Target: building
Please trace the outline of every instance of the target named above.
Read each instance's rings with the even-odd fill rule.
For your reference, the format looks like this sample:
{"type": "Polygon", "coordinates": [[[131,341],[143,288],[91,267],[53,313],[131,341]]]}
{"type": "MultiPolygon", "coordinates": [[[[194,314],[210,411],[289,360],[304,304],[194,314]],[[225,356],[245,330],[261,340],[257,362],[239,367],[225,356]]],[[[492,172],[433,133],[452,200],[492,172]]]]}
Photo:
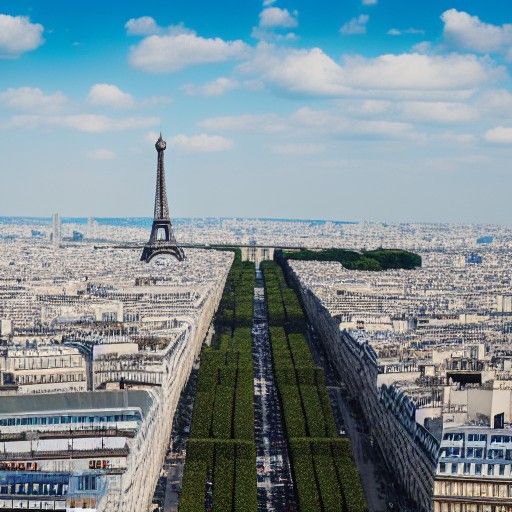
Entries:
{"type": "Polygon", "coordinates": [[[52,216],[52,242],[54,246],[60,246],[62,239],[62,227],[60,215],[59,213],[54,213],[52,216]]]}
{"type": "MultiPolygon", "coordinates": [[[[50,341],[34,340],[22,342],[17,342],[4,347],[0,347],[0,384],[7,387],[8,392],[11,386],[15,386],[18,394],[37,393],[84,391],[88,390],[88,373],[86,359],[82,353],[76,348],[55,344],[50,341]]],[[[0,395],[3,391],[0,387],[0,395]]]]}
{"type": "Polygon", "coordinates": [[[413,271],[357,272],[345,270],[339,263],[309,262],[288,260],[288,276],[297,286],[309,318],[348,395],[356,401],[377,448],[402,491],[414,501],[420,512],[510,512],[512,508],[512,489],[509,485],[512,453],[508,443],[512,438],[512,340],[509,334],[512,318],[510,313],[496,311],[496,294],[505,295],[509,285],[508,269],[502,270],[476,265],[457,267],[443,265],[413,271]],[[466,450],[474,447],[475,431],[481,444],[478,450],[466,450]]]}
{"type": "Polygon", "coordinates": [[[113,391],[115,392],[49,394],[36,397],[28,396],[0,397],[0,510],[68,510],[90,512],[108,510],[146,510],[147,480],[139,477],[153,465],[152,442],[160,427],[155,420],[156,402],[149,391],[113,391]]]}
{"type": "Polygon", "coordinates": [[[472,426],[446,428],[443,433],[438,464],[436,470],[434,487],[433,512],[512,512],[512,431],[508,429],[495,429],[472,426]]]}

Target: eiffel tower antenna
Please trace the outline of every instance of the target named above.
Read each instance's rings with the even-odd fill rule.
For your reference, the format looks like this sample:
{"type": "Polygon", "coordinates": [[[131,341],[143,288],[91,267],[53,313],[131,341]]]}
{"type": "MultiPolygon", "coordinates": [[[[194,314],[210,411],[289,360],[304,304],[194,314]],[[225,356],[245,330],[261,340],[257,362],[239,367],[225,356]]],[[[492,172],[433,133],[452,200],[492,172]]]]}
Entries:
{"type": "Polygon", "coordinates": [[[154,208],[154,218],[150,238],[143,250],[141,257],[141,261],[150,262],[155,256],[165,254],[172,255],[179,261],[185,260],[185,255],[183,249],[178,246],[174,235],[170,218],[165,179],[164,156],[164,152],[166,148],[166,143],[163,139],[161,133],[155,144],[157,152],[157,177],[154,208]]]}

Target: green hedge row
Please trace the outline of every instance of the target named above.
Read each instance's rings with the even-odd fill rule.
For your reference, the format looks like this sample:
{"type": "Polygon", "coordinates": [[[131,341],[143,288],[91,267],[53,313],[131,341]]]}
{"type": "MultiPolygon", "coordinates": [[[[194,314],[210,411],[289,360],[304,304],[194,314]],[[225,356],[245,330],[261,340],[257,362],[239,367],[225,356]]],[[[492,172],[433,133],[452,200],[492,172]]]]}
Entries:
{"type": "Polygon", "coordinates": [[[256,465],[256,450],[254,440],[253,370],[252,349],[253,298],[255,278],[254,265],[241,262],[238,254],[229,273],[224,291],[216,317],[216,336],[211,347],[203,347],[192,417],[191,436],[187,443],[187,454],[179,507],[179,512],[197,512],[205,509],[207,482],[211,482],[213,493],[213,512],[257,512],[256,465]]]}

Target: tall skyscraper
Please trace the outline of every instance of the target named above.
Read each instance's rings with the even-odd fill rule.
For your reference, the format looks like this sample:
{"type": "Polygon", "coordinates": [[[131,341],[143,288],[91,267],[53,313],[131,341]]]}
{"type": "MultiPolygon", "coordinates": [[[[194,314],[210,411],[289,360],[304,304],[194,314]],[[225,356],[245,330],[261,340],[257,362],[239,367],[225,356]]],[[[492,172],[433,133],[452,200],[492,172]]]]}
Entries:
{"type": "Polygon", "coordinates": [[[181,261],[186,257],[182,248],[178,246],[172,228],[169,211],[165,180],[164,157],[164,152],[166,148],[166,143],[160,135],[155,145],[158,154],[157,161],[157,176],[154,211],[154,218],[150,238],[148,242],[145,246],[141,257],[141,261],[150,262],[155,256],[163,254],[171,255],[181,261]]]}
{"type": "Polygon", "coordinates": [[[52,242],[54,246],[60,246],[62,239],[61,225],[61,221],[60,214],[55,212],[52,216],[52,227],[53,225],[52,234],[52,242]]]}

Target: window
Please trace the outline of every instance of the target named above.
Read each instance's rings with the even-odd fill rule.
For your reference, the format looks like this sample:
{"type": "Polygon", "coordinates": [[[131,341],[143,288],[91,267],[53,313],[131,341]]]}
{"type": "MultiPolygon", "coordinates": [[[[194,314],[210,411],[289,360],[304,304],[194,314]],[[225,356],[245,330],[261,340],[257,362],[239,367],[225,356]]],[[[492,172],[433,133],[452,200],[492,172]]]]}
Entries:
{"type": "Polygon", "coordinates": [[[487,467],[487,475],[489,476],[493,476],[494,474],[494,464],[488,464],[487,467]]]}
{"type": "Polygon", "coordinates": [[[454,475],[456,475],[458,470],[458,464],[456,463],[452,463],[451,468],[451,473],[454,475]]]}
{"type": "Polygon", "coordinates": [[[482,473],[482,464],[477,464],[479,463],[475,464],[475,474],[477,475],[481,475],[482,473]]]}
{"type": "Polygon", "coordinates": [[[500,464],[499,467],[499,474],[500,476],[504,476],[505,472],[505,466],[504,464],[500,464]]]}
{"type": "Polygon", "coordinates": [[[442,461],[439,465],[439,469],[440,473],[445,473],[446,471],[446,464],[443,462],[442,461]]]}
{"type": "Polygon", "coordinates": [[[491,459],[503,459],[504,457],[504,450],[500,449],[489,449],[488,452],[488,458],[491,459]]]}
{"type": "Polygon", "coordinates": [[[469,463],[464,463],[464,475],[468,475],[470,474],[471,464],[469,463]]]}

